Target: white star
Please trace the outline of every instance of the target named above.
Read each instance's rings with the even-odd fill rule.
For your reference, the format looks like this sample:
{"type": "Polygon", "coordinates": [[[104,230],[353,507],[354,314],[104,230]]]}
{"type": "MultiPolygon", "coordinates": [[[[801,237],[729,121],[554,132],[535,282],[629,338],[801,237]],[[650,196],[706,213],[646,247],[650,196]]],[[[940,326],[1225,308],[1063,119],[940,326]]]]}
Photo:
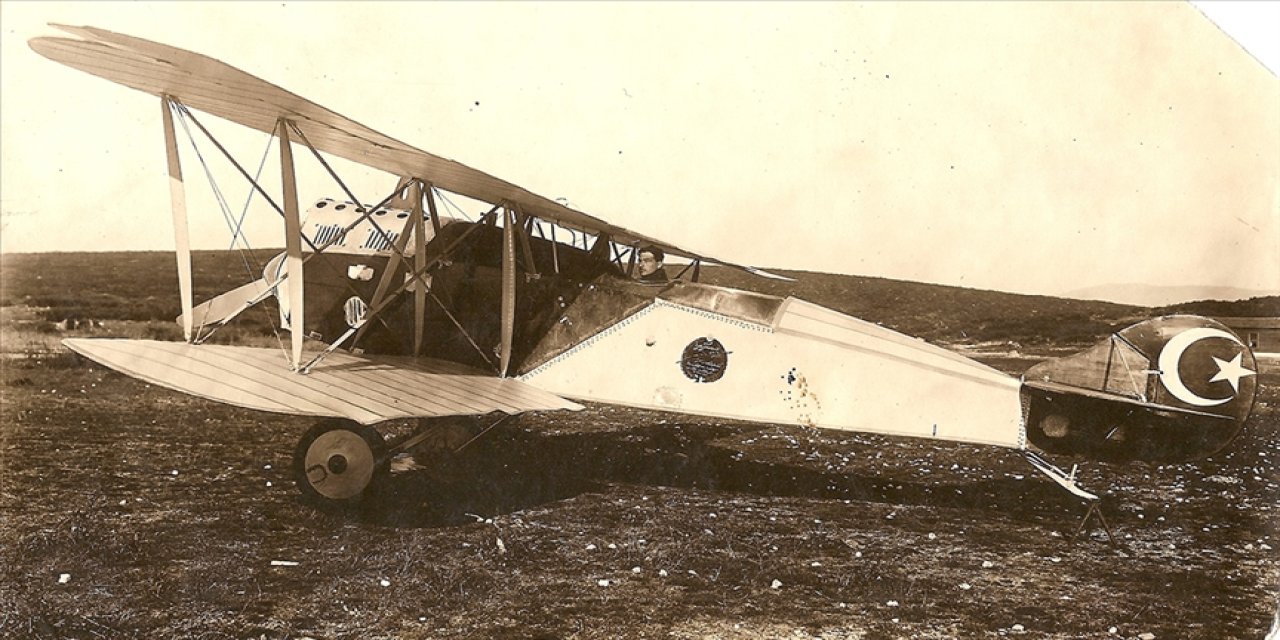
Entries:
{"type": "Polygon", "coordinates": [[[1239,380],[1244,377],[1255,375],[1255,372],[1247,369],[1242,366],[1242,362],[1243,352],[1239,353],[1229,362],[1215,357],[1212,358],[1218,366],[1219,370],[1209,382],[1213,382],[1225,380],[1230,383],[1234,391],[1238,393],[1239,389],[1239,380]]]}

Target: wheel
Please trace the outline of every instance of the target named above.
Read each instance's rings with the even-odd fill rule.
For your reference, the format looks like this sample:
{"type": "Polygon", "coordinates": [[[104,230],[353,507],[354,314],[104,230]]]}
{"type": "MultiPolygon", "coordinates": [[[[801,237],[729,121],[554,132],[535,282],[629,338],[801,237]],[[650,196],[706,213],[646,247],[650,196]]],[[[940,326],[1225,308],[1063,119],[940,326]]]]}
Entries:
{"type": "Polygon", "coordinates": [[[296,484],[305,498],[324,505],[343,506],[358,503],[387,471],[384,440],[374,427],[362,426],[349,420],[328,419],[315,424],[300,440],[295,451],[293,468],[296,484]]]}

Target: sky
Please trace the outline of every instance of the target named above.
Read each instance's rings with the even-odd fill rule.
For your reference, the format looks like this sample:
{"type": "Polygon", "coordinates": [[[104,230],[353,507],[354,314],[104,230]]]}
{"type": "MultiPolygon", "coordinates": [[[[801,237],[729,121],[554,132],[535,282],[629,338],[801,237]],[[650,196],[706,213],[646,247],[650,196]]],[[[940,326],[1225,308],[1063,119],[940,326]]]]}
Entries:
{"type": "MultiPolygon", "coordinates": [[[[87,24],[190,49],[225,61],[421,149],[449,157],[623,226],[734,262],[1052,295],[1100,284],[1211,285],[1280,293],[1280,85],[1274,27],[1280,23],[1278,3],[776,3],[468,4],[416,3],[0,3],[0,252],[168,249],[173,245],[159,100],[46,60],[25,46],[30,37],[60,34],[45,23],[87,24]]],[[[229,248],[230,234],[196,153],[183,146],[193,240],[196,248],[229,248]]],[[[267,135],[214,121],[210,126],[253,172],[265,158],[267,135]]],[[[245,206],[248,189],[205,142],[200,149],[234,216],[245,206]]],[[[259,199],[249,203],[247,228],[254,247],[282,246],[281,221],[259,199]]],[[[380,200],[396,179],[340,161],[333,163],[364,200],[380,200]]],[[[303,165],[299,177],[302,200],[342,194],[317,166],[303,165]]],[[[279,185],[274,146],[262,167],[264,184],[279,185]]]]}

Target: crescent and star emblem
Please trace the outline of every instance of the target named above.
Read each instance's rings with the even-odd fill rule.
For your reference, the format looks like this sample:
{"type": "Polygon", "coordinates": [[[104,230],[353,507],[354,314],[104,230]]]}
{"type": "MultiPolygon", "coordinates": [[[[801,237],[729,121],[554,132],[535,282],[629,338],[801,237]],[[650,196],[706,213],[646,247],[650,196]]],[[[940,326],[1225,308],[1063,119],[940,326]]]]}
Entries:
{"type": "MultiPolygon", "coordinates": [[[[1168,341],[1161,351],[1158,362],[1160,379],[1171,394],[1178,399],[1188,404],[1199,407],[1210,407],[1224,404],[1235,398],[1209,399],[1198,395],[1187,388],[1179,373],[1179,366],[1185,350],[1198,341],[1210,338],[1223,338],[1244,346],[1234,335],[1218,329],[1203,327],[1183,331],[1168,341]]],[[[1213,359],[1219,370],[1208,382],[1226,381],[1231,385],[1234,391],[1238,393],[1240,379],[1257,373],[1242,366],[1243,350],[1228,362],[1214,356],[1213,359]]]]}

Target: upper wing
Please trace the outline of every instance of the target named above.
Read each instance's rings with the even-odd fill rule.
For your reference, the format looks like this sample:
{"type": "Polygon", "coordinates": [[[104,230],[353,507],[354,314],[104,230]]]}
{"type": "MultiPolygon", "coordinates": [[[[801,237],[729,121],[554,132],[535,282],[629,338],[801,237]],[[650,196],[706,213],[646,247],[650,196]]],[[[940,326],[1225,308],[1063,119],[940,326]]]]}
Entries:
{"type": "Polygon", "coordinates": [[[457,162],[418,149],[376,131],[288,91],[213,58],[147,40],[95,28],[54,25],[85,40],[51,37],[32,38],[29,45],[43,56],[72,67],[157,96],[170,96],[190,107],[268,133],[275,132],[279,118],[287,118],[299,128],[316,149],[396,175],[419,178],[448,191],[490,203],[508,202],[519,206],[527,214],[567,227],[594,233],[606,233],[619,244],[654,244],[672,255],[710,260],[769,277],[783,278],[755,268],[734,264],[611,224],[528,191],[523,188],[457,162]]]}
{"type": "Polygon", "coordinates": [[[274,349],[142,340],[106,339],[68,339],[63,342],[72,350],[106,366],[150,383],[236,406],[279,413],[347,418],[367,425],[391,419],[485,414],[496,411],[512,414],[529,411],[561,409],[580,410],[582,406],[514,379],[500,379],[448,362],[409,358],[357,356],[335,351],[306,375],[298,375],[284,366],[281,354],[274,349]]]}

